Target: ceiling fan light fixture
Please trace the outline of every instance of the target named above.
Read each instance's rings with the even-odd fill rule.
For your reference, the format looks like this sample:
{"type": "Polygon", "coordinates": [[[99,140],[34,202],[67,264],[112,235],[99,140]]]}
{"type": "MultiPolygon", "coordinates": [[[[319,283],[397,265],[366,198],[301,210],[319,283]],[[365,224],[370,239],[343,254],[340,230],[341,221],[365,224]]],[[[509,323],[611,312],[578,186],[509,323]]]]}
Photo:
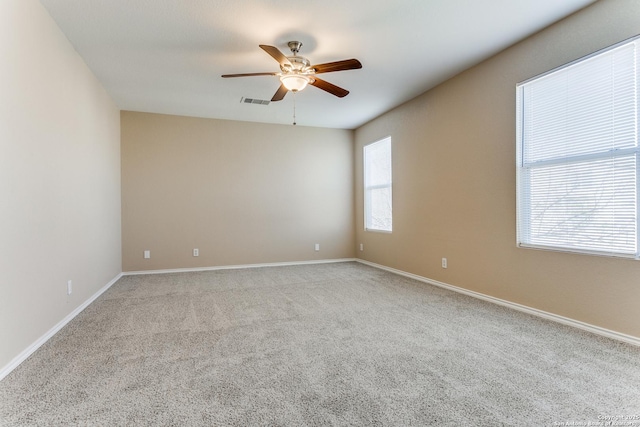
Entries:
{"type": "Polygon", "coordinates": [[[310,77],[304,75],[296,74],[288,74],[280,77],[281,82],[289,91],[296,92],[302,91],[310,82],[310,77]]]}
{"type": "Polygon", "coordinates": [[[277,47],[268,45],[260,45],[258,46],[279,63],[280,67],[280,72],[268,72],[233,74],[228,74],[222,75],[223,78],[257,76],[278,76],[281,83],[271,100],[273,102],[282,100],[288,92],[298,92],[304,90],[308,84],[337,97],[342,98],[349,94],[347,90],[337,86],[314,76],[317,74],[358,69],[362,68],[362,64],[355,58],[344,60],[312,65],[307,58],[297,55],[302,44],[296,41],[292,41],[287,44],[294,55],[286,57],[277,47]]]}

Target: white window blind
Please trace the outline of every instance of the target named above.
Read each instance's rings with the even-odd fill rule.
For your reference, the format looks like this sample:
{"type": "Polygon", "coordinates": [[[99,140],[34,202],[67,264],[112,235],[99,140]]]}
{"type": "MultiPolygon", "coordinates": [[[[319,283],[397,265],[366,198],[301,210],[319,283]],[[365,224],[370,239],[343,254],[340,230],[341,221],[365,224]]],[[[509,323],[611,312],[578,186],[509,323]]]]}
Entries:
{"type": "Polygon", "coordinates": [[[365,229],[370,230],[392,232],[392,178],[391,155],[391,138],[386,138],[377,142],[364,146],[364,162],[365,222],[365,229]]]}
{"type": "Polygon", "coordinates": [[[638,258],[638,82],[639,72],[638,49],[640,39],[635,38],[518,85],[517,90],[518,245],[633,257],[638,258]]]}

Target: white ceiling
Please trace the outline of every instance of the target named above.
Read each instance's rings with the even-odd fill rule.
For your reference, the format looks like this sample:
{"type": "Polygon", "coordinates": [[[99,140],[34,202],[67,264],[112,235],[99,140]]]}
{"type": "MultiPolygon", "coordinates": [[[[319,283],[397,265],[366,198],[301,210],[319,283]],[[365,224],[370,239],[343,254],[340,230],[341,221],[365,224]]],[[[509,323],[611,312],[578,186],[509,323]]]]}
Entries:
{"type": "Polygon", "coordinates": [[[241,97],[270,100],[279,85],[277,77],[269,76],[222,79],[220,74],[279,71],[278,63],[259,48],[259,44],[275,45],[288,56],[287,42],[294,39],[304,42],[300,54],[315,64],[351,58],[360,59],[363,69],[324,74],[321,78],[351,91],[347,97],[340,99],[314,87],[309,87],[295,96],[298,125],[353,129],[556,21],[596,0],[200,0],[40,0],[112,97],[120,109],[190,116],[285,124],[292,124],[293,96],[288,93],[284,100],[266,106],[241,103],[241,97]]]}

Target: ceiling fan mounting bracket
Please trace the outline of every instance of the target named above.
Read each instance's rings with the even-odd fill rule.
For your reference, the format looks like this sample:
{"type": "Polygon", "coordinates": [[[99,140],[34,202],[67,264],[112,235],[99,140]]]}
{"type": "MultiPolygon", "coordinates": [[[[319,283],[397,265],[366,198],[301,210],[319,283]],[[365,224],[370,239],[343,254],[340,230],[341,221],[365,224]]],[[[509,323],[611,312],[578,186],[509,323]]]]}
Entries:
{"type": "Polygon", "coordinates": [[[290,41],[288,42],[288,46],[295,57],[295,54],[296,56],[302,46],[302,42],[296,41],[290,41]]]}

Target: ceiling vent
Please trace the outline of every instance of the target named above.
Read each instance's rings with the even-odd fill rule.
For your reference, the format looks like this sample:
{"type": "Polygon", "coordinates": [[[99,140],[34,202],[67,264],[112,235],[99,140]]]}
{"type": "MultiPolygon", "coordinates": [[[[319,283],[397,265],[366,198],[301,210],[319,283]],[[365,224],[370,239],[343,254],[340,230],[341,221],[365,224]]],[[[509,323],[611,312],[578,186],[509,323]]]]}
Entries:
{"type": "Polygon", "coordinates": [[[241,99],[241,103],[255,104],[262,105],[269,105],[270,103],[270,101],[269,100],[265,100],[249,98],[242,97],[241,99]]]}

